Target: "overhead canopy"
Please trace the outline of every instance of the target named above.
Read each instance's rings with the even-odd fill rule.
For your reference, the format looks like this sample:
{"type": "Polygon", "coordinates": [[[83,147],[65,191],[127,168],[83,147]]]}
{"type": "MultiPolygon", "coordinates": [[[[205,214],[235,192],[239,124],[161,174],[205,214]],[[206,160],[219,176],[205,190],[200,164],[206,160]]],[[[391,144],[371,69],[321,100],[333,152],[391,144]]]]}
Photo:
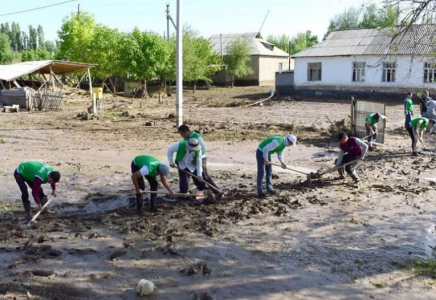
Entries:
{"type": "Polygon", "coordinates": [[[4,65],[0,65],[0,80],[8,81],[12,81],[16,79],[34,72],[39,72],[45,74],[50,74],[50,69],[56,74],[64,74],[71,73],[88,69],[93,67],[96,65],[91,64],[72,62],[52,60],[45,60],[43,61],[31,61],[14,64],[4,65]]]}

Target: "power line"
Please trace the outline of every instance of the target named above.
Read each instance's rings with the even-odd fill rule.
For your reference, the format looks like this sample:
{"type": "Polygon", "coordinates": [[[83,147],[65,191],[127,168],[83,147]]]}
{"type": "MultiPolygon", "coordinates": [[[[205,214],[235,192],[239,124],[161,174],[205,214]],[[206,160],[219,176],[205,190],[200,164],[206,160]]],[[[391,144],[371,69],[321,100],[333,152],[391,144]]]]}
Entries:
{"type": "Polygon", "coordinates": [[[62,2],[49,5],[25,10],[9,13],[4,14],[0,14],[0,17],[12,15],[28,12],[34,11],[46,8],[48,8],[64,4],[77,1],[79,0],[67,0],[69,1],[64,1],[62,2]]]}

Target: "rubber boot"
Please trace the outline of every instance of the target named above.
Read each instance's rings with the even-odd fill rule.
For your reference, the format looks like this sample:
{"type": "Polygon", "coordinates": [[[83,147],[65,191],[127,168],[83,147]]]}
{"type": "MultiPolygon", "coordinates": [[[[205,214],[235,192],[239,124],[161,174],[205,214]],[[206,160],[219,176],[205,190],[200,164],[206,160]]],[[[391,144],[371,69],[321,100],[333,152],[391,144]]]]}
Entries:
{"type": "Polygon", "coordinates": [[[353,179],[355,183],[358,183],[359,182],[359,178],[356,172],[354,170],[350,175],[352,179],[353,179]]]}
{"type": "Polygon", "coordinates": [[[150,199],[150,212],[156,213],[158,211],[157,206],[157,204],[155,199],[150,199]]]}
{"type": "Polygon", "coordinates": [[[144,216],[143,205],[143,195],[141,194],[137,194],[136,197],[137,214],[139,216],[144,216]]]}
{"type": "Polygon", "coordinates": [[[24,204],[25,212],[26,223],[30,222],[32,218],[31,207],[31,206],[30,202],[24,204]]]}

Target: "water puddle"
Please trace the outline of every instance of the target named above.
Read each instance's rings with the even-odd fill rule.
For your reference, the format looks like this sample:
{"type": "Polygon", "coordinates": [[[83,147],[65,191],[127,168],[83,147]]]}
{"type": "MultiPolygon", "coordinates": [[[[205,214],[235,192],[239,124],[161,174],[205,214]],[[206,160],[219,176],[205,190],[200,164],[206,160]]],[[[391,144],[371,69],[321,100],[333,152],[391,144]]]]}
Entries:
{"type": "Polygon", "coordinates": [[[88,196],[85,200],[85,202],[78,205],[70,205],[61,207],[57,211],[61,214],[72,214],[70,213],[79,214],[89,214],[106,212],[115,210],[129,205],[129,198],[128,194],[112,195],[101,195],[97,193],[96,195],[88,196]]]}

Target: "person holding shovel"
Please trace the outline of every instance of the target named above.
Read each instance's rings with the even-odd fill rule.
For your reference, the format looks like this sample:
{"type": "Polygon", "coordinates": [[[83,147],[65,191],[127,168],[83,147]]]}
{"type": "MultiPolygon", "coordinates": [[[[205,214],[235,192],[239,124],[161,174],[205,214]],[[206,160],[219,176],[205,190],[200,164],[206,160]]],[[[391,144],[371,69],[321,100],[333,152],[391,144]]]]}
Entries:
{"type": "Polygon", "coordinates": [[[192,176],[194,183],[199,191],[204,191],[206,188],[202,175],[202,155],[201,146],[197,138],[191,138],[188,140],[183,140],[172,145],[167,152],[167,156],[170,167],[174,168],[178,167],[180,193],[186,194],[189,190],[189,178],[192,176]],[[176,153],[175,161],[174,158],[174,154],[176,153]]]}
{"type": "MultiPolygon", "coordinates": [[[[132,180],[136,193],[136,199],[137,213],[140,217],[144,215],[143,204],[143,191],[145,188],[144,176],[150,186],[150,191],[154,192],[158,190],[158,186],[157,175],[160,175],[160,179],[163,185],[168,191],[171,196],[174,194],[167,180],[170,174],[170,169],[168,165],[162,163],[154,157],[147,155],[140,155],[135,157],[131,164],[132,180]]],[[[151,192],[150,197],[150,212],[157,212],[157,202],[156,204],[157,194],[151,192]]]]}
{"type": "Polygon", "coordinates": [[[277,156],[280,162],[283,169],[286,169],[286,165],[283,160],[283,152],[285,147],[289,146],[296,145],[297,139],[293,134],[291,134],[285,137],[281,136],[273,136],[269,137],[260,143],[256,151],[257,169],[257,193],[260,198],[265,198],[266,194],[263,192],[262,185],[264,175],[266,172],[266,182],[267,192],[271,194],[275,194],[272,183],[272,175],[271,154],[277,153],[277,156]]]}
{"type": "Polygon", "coordinates": [[[423,146],[424,150],[428,150],[423,140],[423,134],[426,128],[432,128],[435,124],[436,120],[434,119],[429,120],[429,119],[421,117],[418,117],[411,120],[411,125],[407,130],[411,138],[412,142],[412,155],[414,156],[418,156],[417,147],[416,149],[417,143],[418,138],[419,140],[423,146]]]}
{"type": "Polygon", "coordinates": [[[42,162],[34,161],[27,161],[19,164],[14,172],[14,176],[22,194],[21,198],[25,211],[26,222],[28,222],[32,219],[31,206],[28,190],[26,184],[32,189],[32,194],[35,201],[41,210],[48,200],[41,186],[43,184],[50,183],[52,190],[52,195],[56,197],[56,184],[60,179],[60,172],[54,171],[52,167],[42,162]]]}
{"type": "Polygon", "coordinates": [[[340,142],[339,146],[340,148],[340,153],[335,163],[339,173],[341,179],[345,179],[345,170],[351,177],[355,183],[359,183],[359,178],[355,168],[357,164],[359,159],[364,159],[365,156],[368,150],[368,145],[360,139],[354,137],[350,137],[344,132],[338,133],[338,139],[340,142]],[[347,166],[340,167],[344,165],[347,166]]]}
{"type": "Polygon", "coordinates": [[[379,113],[370,113],[365,119],[365,125],[368,143],[370,151],[372,148],[372,140],[376,140],[378,135],[378,131],[377,124],[380,120],[380,119],[384,120],[388,119],[383,115],[379,113]]]}
{"type": "Polygon", "coordinates": [[[202,155],[201,160],[202,158],[202,177],[204,181],[215,187],[215,189],[211,189],[213,193],[218,194],[219,194],[219,189],[211,177],[208,172],[207,166],[207,162],[206,153],[207,149],[206,144],[203,138],[203,136],[195,131],[191,131],[189,127],[186,125],[181,125],[178,129],[179,134],[180,134],[185,141],[187,141],[191,138],[196,138],[198,141],[201,147],[202,155]]]}

